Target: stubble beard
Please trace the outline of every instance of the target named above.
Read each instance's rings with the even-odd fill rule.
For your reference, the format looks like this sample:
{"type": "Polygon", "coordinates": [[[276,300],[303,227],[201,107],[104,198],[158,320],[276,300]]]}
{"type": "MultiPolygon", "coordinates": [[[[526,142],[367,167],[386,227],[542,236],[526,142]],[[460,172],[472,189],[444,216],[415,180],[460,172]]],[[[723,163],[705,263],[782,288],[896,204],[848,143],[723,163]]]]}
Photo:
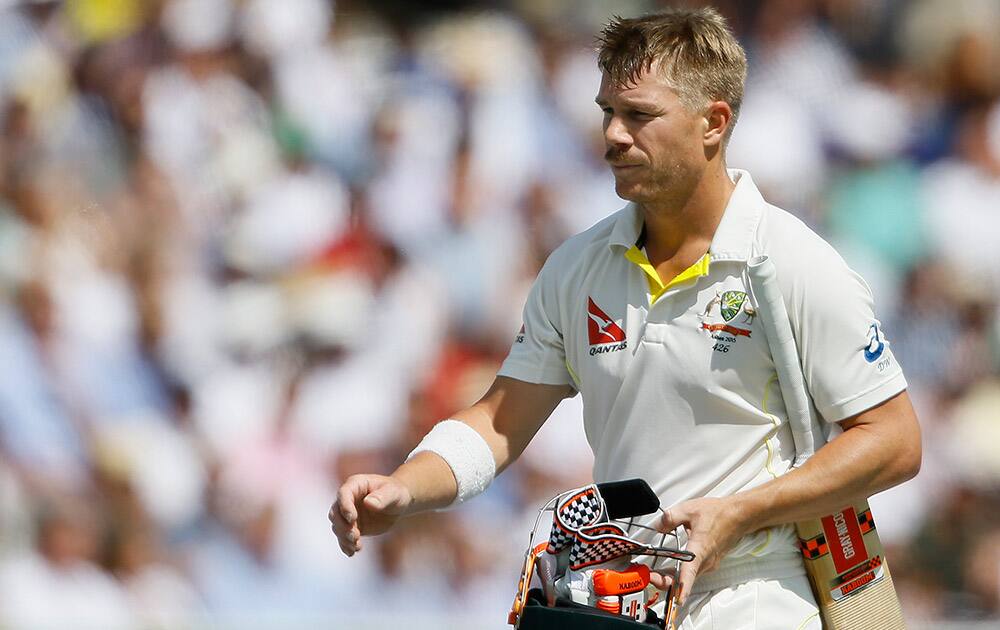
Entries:
{"type": "Polygon", "coordinates": [[[624,181],[616,176],[616,192],[622,199],[643,205],[652,204],[658,204],[677,195],[677,186],[685,180],[684,174],[686,170],[679,164],[673,164],[666,168],[655,169],[647,164],[642,167],[644,177],[624,181]]]}
{"type": "Polygon", "coordinates": [[[669,212],[676,211],[686,206],[704,175],[704,169],[700,168],[698,164],[678,159],[662,169],[658,170],[653,177],[641,203],[648,207],[658,207],[669,212]]]}

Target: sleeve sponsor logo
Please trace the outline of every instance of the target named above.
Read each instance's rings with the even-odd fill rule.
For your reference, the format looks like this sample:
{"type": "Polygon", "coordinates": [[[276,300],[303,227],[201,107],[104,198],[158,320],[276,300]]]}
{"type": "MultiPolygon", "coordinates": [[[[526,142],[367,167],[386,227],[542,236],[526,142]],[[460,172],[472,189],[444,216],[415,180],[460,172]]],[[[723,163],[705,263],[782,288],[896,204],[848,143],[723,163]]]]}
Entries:
{"type": "Polygon", "coordinates": [[[524,343],[525,337],[525,327],[523,323],[519,331],[516,336],[515,341],[517,343],[524,343]]]}
{"type": "Polygon", "coordinates": [[[865,360],[870,363],[873,363],[881,357],[885,348],[885,344],[879,327],[879,323],[875,322],[870,327],[867,334],[868,342],[863,351],[865,360]]]}

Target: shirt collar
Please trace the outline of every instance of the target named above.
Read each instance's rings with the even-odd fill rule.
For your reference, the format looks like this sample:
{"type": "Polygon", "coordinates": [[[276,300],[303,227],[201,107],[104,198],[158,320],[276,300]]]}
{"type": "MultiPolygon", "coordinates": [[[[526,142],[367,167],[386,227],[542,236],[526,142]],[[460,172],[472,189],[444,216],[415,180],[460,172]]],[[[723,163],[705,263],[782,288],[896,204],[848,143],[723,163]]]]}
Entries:
{"type": "Polygon", "coordinates": [[[637,204],[630,202],[626,207],[619,212],[614,224],[609,240],[609,247],[619,246],[623,247],[627,250],[636,244],[643,227],[643,221],[641,213],[637,204]]]}
{"type": "Polygon", "coordinates": [[[709,250],[712,260],[724,260],[747,261],[752,255],[754,238],[766,203],[747,170],[728,169],[729,176],[736,184],[721,221],[713,237],[709,250]]]}
{"type": "MultiPolygon", "coordinates": [[[[745,261],[751,257],[754,235],[760,220],[765,202],[748,172],[738,169],[729,169],[728,174],[736,185],[708,250],[712,260],[726,260],[745,261]]],[[[620,246],[628,249],[635,245],[643,227],[642,215],[636,203],[630,203],[618,214],[609,239],[609,247],[620,246]]]]}

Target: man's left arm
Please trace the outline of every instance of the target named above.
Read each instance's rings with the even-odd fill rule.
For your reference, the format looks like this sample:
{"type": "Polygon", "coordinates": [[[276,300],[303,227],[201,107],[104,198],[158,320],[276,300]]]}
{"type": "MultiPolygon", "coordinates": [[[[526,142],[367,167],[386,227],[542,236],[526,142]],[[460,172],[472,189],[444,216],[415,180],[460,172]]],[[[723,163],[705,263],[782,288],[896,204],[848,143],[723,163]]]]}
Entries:
{"type": "Polygon", "coordinates": [[[921,457],[921,442],[919,425],[907,392],[903,391],[876,406],[839,423],[844,430],[842,434],[818,450],[804,465],[757,487],[725,498],[702,498],[686,501],[670,508],[662,519],[661,529],[669,530],[683,524],[689,531],[688,550],[696,554],[696,560],[682,564],[680,579],[680,596],[682,603],[689,594],[697,574],[713,569],[727,552],[745,535],[766,527],[820,517],[838,510],[860,498],[867,497],[912,478],[919,472],[921,457]]]}

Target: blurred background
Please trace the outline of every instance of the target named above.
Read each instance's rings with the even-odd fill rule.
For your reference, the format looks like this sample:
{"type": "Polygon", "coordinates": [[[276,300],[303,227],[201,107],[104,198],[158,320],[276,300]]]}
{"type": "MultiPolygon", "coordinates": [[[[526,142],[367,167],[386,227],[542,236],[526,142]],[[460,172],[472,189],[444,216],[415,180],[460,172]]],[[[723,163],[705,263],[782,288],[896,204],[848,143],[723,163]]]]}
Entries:
{"type": "MultiPolygon", "coordinates": [[[[522,459],[477,500],[459,510],[413,518],[348,561],[340,553],[326,518],[337,484],[354,472],[390,472],[430,426],[484,393],[520,325],[520,310],[532,279],[553,247],[622,206],[603,161],[593,36],[613,13],[631,17],[664,5],[643,1],[167,0],[0,0],[0,628],[492,628],[503,629],[535,511],[543,499],[589,480],[591,455],[582,435],[579,397],[562,404],[522,459]]],[[[837,246],[873,287],[879,315],[908,378],[924,429],[925,465],[916,480],[872,500],[905,610],[914,628],[993,627],[1000,615],[1000,316],[1000,0],[722,0],[712,3],[728,17],[751,57],[746,100],[729,152],[729,165],[748,169],[769,200],[797,214],[837,246]]]]}

